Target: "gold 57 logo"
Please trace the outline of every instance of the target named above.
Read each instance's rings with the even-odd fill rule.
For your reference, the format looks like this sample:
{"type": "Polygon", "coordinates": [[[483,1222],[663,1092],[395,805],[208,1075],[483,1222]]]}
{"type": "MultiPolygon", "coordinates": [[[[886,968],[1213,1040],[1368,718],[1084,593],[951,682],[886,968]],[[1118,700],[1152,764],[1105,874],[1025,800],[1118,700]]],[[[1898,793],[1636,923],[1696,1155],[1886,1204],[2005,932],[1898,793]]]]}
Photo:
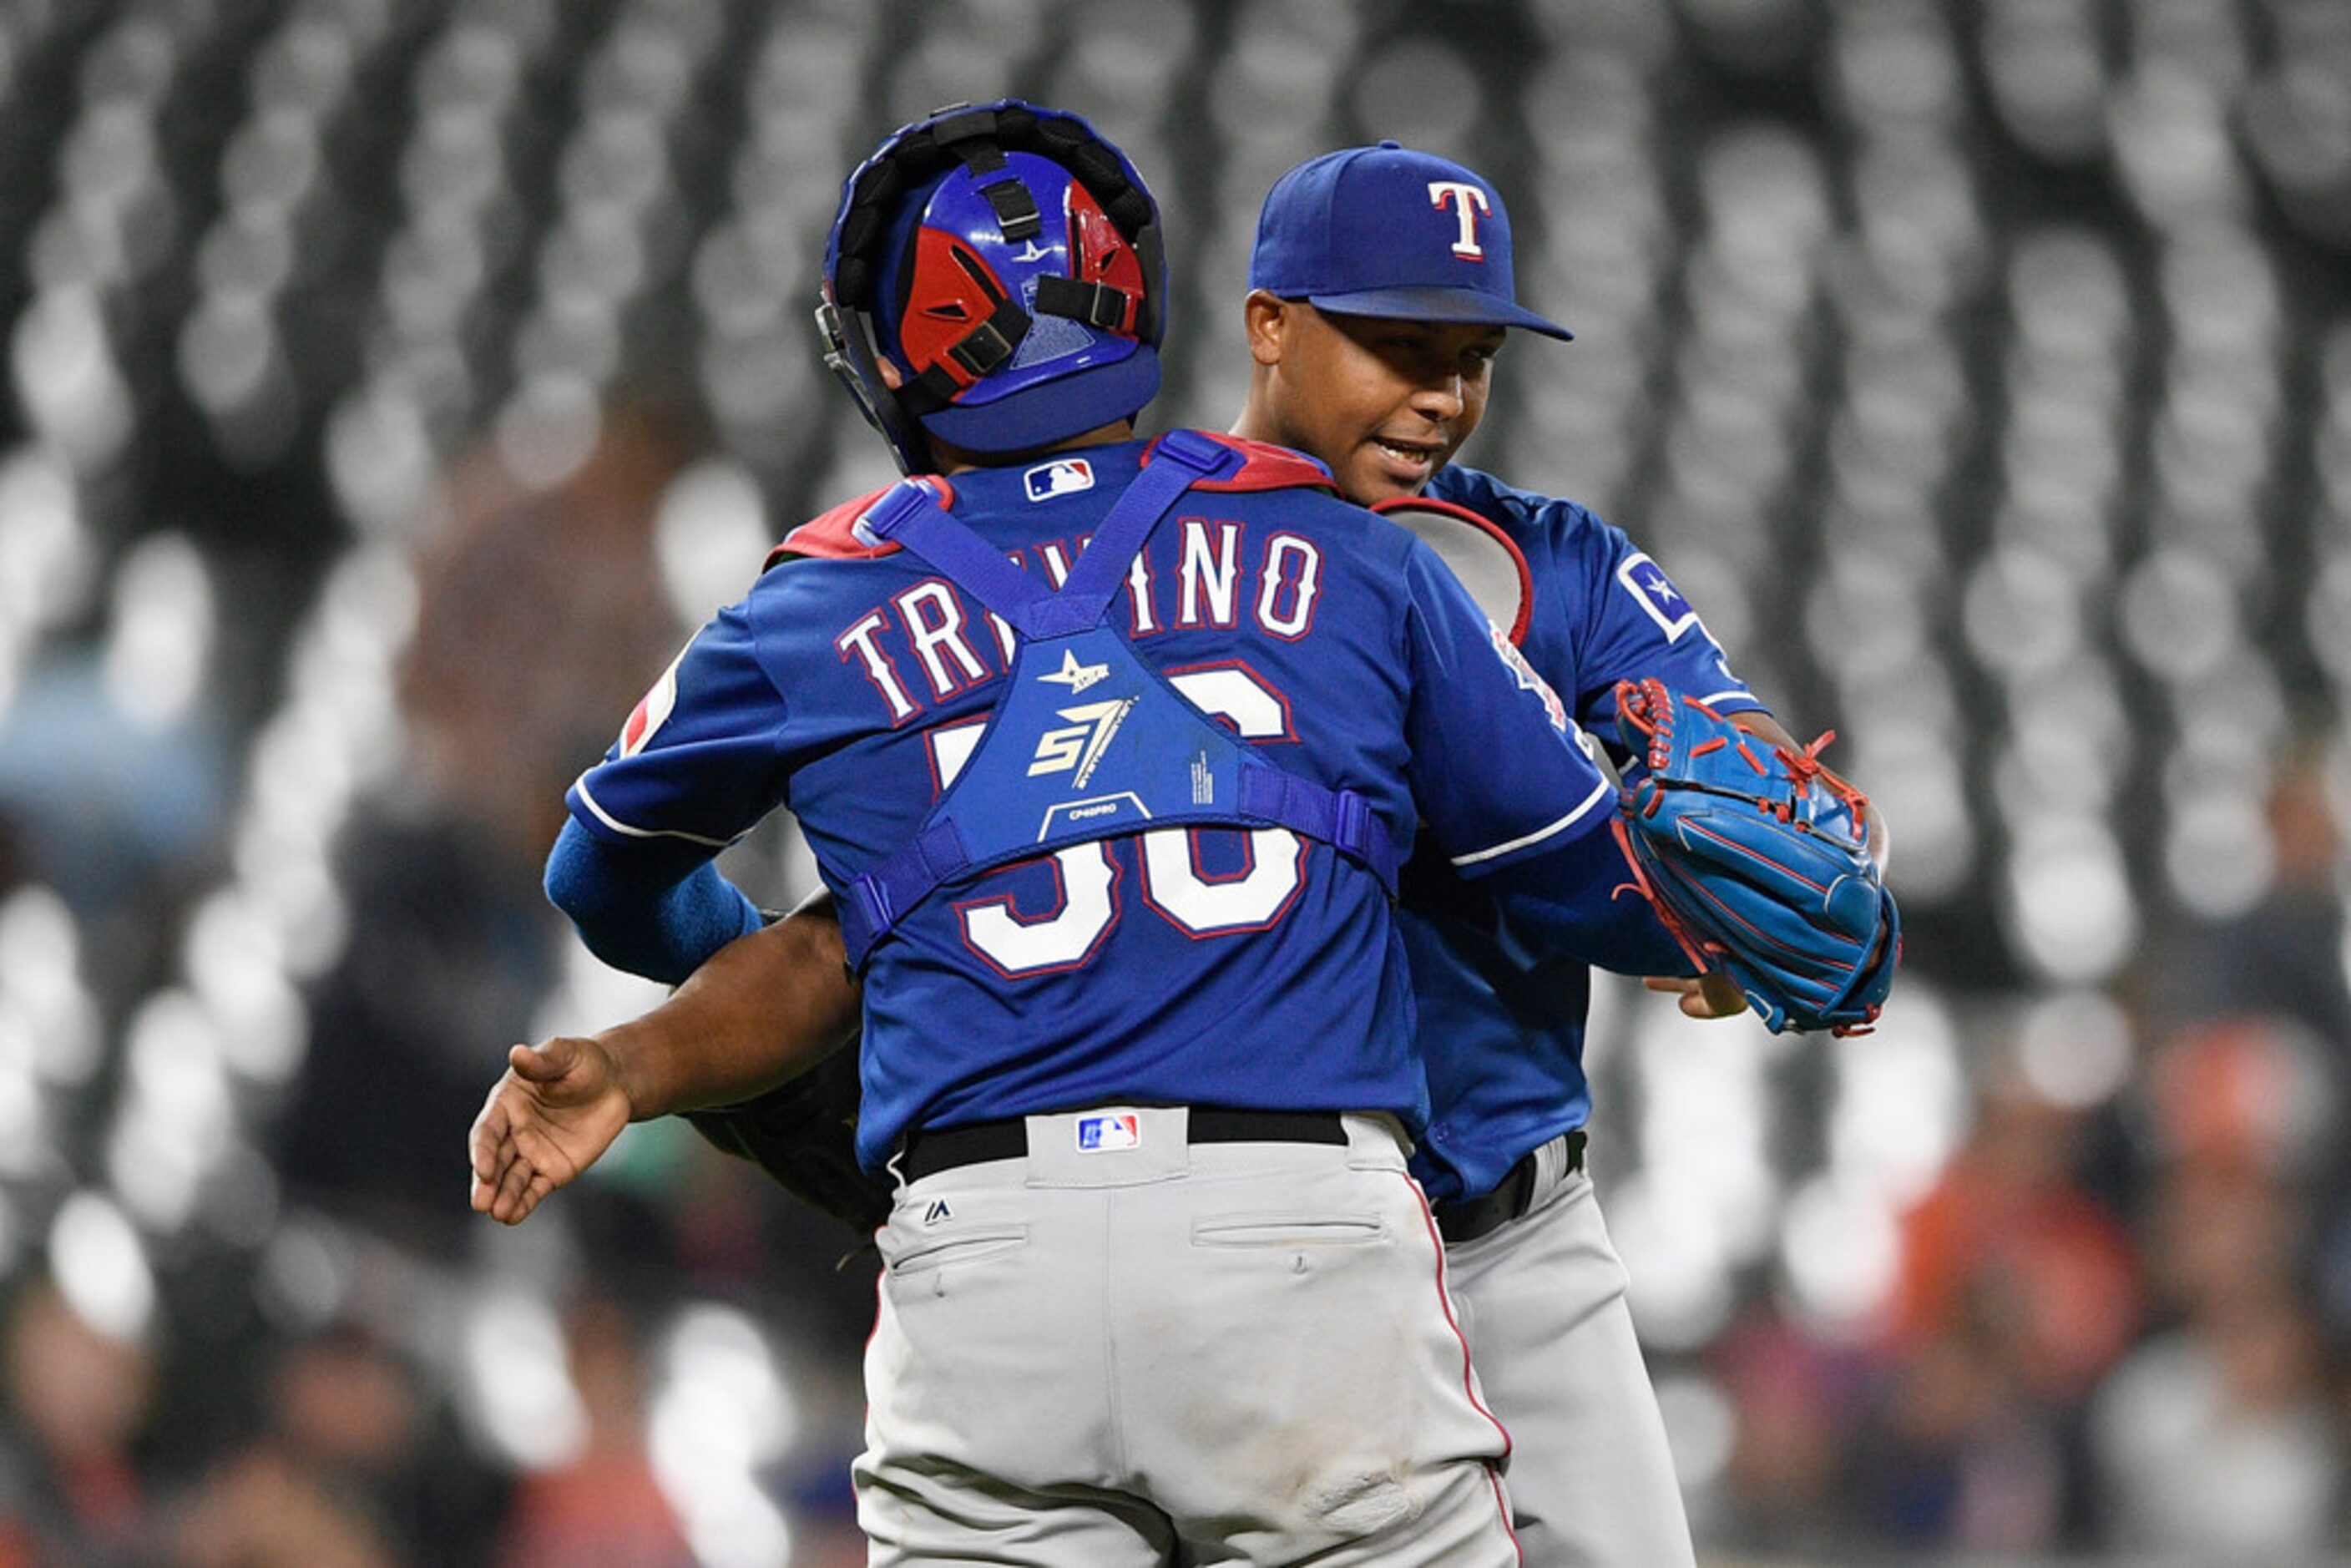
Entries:
{"type": "Polygon", "coordinates": [[[1070,722],[1067,727],[1049,730],[1040,736],[1028,774],[1031,777],[1073,770],[1073,788],[1084,789],[1136,698],[1131,696],[1059,709],[1056,716],[1070,722]]]}

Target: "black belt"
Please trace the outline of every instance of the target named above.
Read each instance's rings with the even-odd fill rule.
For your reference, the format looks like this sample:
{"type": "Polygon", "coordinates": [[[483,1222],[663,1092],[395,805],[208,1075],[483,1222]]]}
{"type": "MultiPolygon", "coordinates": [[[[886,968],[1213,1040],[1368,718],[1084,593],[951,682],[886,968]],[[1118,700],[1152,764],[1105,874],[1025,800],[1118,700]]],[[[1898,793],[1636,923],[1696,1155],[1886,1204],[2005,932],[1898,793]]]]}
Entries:
{"type": "MultiPolygon", "coordinates": [[[[1439,1231],[1447,1243],[1459,1244],[1479,1239],[1527,1213],[1536,1196],[1540,1148],[1523,1155],[1492,1190],[1480,1197],[1438,1203],[1435,1211],[1439,1231]]],[[[1583,1168],[1586,1141],[1585,1130],[1578,1128],[1566,1134],[1566,1171],[1571,1173],[1583,1168]]]]}
{"type": "MultiPolygon", "coordinates": [[[[977,1163],[1025,1157],[1029,1151],[1026,1118],[1010,1117],[940,1128],[917,1130],[908,1134],[898,1165],[903,1182],[910,1184],[939,1172],[977,1163]]],[[[1349,1140],[1343,1121],[1338,1113],[1193,1107],[1187,1116],[1189,1144],[1265,1142],[1344,1145],[1349,1140]]]]}

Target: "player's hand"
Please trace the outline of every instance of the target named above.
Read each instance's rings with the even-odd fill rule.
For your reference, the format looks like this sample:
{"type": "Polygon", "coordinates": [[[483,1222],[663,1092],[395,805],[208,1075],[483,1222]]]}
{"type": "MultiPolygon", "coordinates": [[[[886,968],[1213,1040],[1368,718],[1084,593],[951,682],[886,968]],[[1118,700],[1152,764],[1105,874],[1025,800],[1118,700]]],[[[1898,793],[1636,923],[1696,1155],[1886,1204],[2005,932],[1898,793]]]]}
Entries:
{"type": "Polygon", "coordinates": [[[1747,998],[1733,981],[1718,972],[1695,978],[1652,977],[1644,978],[1644,987],[1657,993],[1679,995],[1679,1010],[1690,1018],[1707,1019],[1735,1017],[1748,1010],[1747,998]]]}
{"type": "Polygon", "coordinates": [[[520,1223],[549,1193],[575,1179],[606,1150],[631,1119],[632,1107],[608,1051],[595,1040],[557,1037],[537,1047],[517,1044],[509,1052],[509,1069],[491,1090],[470,1132],[471,1208],[508,1225],[520,1223]]]}

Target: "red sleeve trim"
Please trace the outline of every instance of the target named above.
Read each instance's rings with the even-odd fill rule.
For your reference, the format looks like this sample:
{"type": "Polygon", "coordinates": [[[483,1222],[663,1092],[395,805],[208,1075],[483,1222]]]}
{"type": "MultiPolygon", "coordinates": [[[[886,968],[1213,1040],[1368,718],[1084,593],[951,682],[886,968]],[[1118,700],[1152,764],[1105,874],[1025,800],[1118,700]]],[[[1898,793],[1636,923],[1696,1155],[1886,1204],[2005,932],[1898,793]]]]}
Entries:
{"type": "MultiPolygon", "coordinates": [[[[855,524],[893,486],[879,488],[833,507],[793,529],[768,554],[762,570],[791,559],[872,559],[894,553],[902,548],[894,543],[869,544],[855,533],[855,524]]],[[[922,475],[919,481],[940,497],[943,505],[953,505],[953,488],[942,476],[922,475]]]]}
{"type": "MultiPolygon", "coordinates": [[[[1221,479],[1198,481],[1194,487],[1208,492],[1242,492],[1305,487],[1318,488],[1336,493],[1336,485],[1327,467],[1314,458],[1285,447],[1217,433],[1201,431],[1195,433],[1241,454],[1246,461],[1238,472],[1221,479]]],[[[1147,466],[1156,447],[1155,440],[1142,459],[1147,466]]]]}

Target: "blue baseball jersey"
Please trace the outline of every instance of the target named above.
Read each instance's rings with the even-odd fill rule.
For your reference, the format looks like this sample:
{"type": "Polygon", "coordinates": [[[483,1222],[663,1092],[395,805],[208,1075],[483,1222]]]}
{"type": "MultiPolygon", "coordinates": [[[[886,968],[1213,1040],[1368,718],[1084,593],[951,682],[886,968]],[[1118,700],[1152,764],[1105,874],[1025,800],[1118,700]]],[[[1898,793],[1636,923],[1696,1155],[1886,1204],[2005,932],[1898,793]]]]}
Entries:
{"type": "MultiPolygon", "coordinates": [[[[1454,873],[1441,855],[1418,854],[1407,868],[1400,923],[1410,956],[1433,1110],[1414,1168],[1434,1197],[1477,1196],[1491,1190],[1520,1155],[1587,1120],[1591,1097],[1582,1061],[1591,974],[1584,965],[1519,930],[1492,896],[1454,873]]],[[[1532,584],[1531,614],[1521,646],[1526,659],[1590,731],[1614,747],[1615,683],[1651,674],[1729,713],[1761,708],[1664,570],[1623,533],[1572,501],[1521,492],[1474,469],[1449,465],[1434,476],[1426,494],[1478,512],[1505,530],[1527,559],[1532,584]]]]}
{"type": "MultiPolygon", "coordinates": [[[[902,918],[867,972],[859,1155],[878,1169],[907,1129],[1123,1102],[1389,1112],[1417,1134],[1427,1118],[1408,975],[1392,906],[1375,875],[1290,831],[1168,827],[1078,844],[942,889],[902,918]]],[[[1108,614],[1150,669],[1290,772],[1364,796],[1401,849],[1417,824],[1465,882],[1600,843],[1614,798],[1559,699],[1495,632],[1427,546],[1325,493],[1321,467],[1277,448],[1249,447],[1246,468],[1188,492],[1150,537],[1108,614]]],[[[835,894],[911,838],[974,749],[998,699],[1014,643],[1011,630],[916,556],[857,533],[864,498],[795,532],[748,595],[700,632],[568,799],[576,822],[610,845],[659,854],[715,852],[780,803],[794,812],[835,894]]],[[[1057,583],[1146,458],[1139,442],[931,481],[954,516],[1023,567],[1057,583]]],[[[1039,769],[1084,756],[1083,737],[1047,733],[1035,752],[1039,769]]]]}

